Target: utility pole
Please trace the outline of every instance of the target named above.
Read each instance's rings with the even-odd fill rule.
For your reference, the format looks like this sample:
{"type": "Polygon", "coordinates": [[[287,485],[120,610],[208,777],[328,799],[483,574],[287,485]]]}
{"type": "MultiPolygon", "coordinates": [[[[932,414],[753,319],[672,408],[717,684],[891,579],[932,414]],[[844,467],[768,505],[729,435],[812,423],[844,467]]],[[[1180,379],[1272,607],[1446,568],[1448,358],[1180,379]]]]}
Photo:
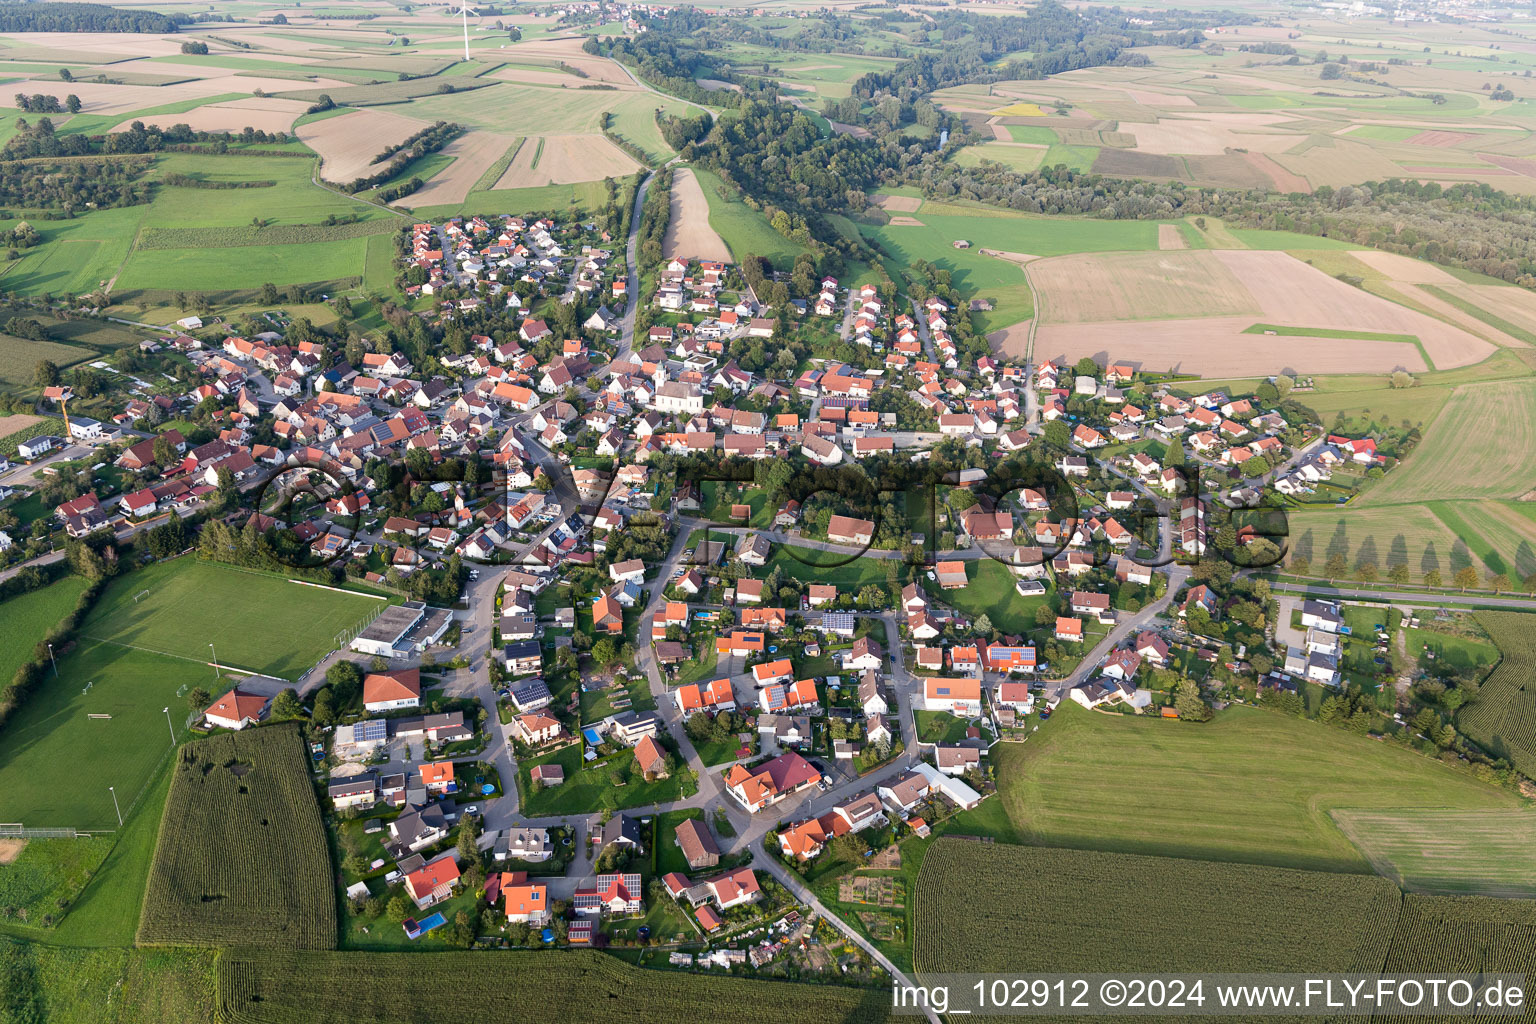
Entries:
{"type": "Polygon", "coordinates": [[[115,793],[115,787],[109,785],[109,792],[111,792],[120,829],[122,826],[123,822],[119,805],[115,793]]]}
{"type": "Polygon", "coordinates": [[[215,678],[217,679],[220,673],[217,660],[216,651],[212,642],[210,642],[208,646],[213,654],[213,666],[215,670],[215,678]]]}
{"type": "Polygon", "coordinates": [[[169,729],[172,747],[176,744],[176,739],[173,724],[169,714],[169,709],[167,705],[163,710],[166,715],[169,729]]]}
{"type": "Polygon", "coordinates": [[[48,648],[51,664],[52,662],[54,676],[57,677],[57,670],[56,659],[54,658],[53,645],[49,642],[48,648]]]}

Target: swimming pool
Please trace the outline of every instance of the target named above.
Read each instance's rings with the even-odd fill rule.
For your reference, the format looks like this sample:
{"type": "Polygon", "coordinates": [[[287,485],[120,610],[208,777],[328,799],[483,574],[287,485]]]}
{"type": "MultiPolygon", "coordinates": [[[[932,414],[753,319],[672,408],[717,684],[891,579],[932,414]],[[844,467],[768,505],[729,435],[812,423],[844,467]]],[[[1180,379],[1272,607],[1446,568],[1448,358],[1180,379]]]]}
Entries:
{"type": "Polygon", "coordinates": [[[445,919],[441,912],[437,912],[418,922],[407,920],[403,924],[408,938],[414,940],[427,933],[445,924],[445,919]]]}
{"type": "Polygon", "coordinates": [[[583,729],[583,734],[589,744],[596,746],[602,742],[600,734],[593,728],[589,727],[583,729]]]}

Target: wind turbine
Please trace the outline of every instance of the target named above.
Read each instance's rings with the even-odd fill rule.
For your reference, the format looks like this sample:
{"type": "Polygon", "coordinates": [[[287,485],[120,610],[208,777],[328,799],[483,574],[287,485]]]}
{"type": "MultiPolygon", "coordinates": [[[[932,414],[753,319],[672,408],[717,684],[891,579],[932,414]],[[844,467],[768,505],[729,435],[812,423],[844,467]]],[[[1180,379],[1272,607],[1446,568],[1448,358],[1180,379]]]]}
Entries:
{"type": "Polygon", "coordinates": [[[464,37],[464,60],[468,62],[471,58],[470,53],[468,27],[467,19],[470,12],[469,0],[460,0],[460,11],[462,18],[464,37]]]}

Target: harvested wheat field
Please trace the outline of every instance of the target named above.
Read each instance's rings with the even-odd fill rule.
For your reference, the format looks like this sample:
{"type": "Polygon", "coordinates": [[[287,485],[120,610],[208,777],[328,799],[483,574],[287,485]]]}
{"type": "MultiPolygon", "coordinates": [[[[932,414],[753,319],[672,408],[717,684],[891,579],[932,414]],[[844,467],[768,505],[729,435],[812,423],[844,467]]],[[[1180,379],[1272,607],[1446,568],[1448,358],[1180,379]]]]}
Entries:
{"type": "Polygon", "coordinates": [[[464,202],[477,182],[497,161],[514,142],[516,137],[487,132],[473,131],[456,139],[440,152],[454,158],[453,163],[427,181],[422,188],[401,200],[399,204],[412,209],[426,206],[464,202]]]}
{"type": "Polygon", "coordinates": [[[1257,301],[1266,322],[1342,330],[1417,335],[1437,369],[1475,364],[1493,353],[1494,345],[1464,330],[1417,311],[1355,288],[1285,253],[1270,251],[1218,250],[1218,258],[1239,277],[1257,301]]]}
{"type": "Polygon", "coordinates": [[[1070,255],[1040,261],[1031,266],[1030,278],[1040,297],[1042,323],[1084,323],[1227,315],[1258,315],[1260,307],[1243,283],[1213,249],[1177,252],[1131,252],[1070,255]]]}
{"type": "Polygon", "coordinates": [[[679,168],[674,173],[670,201],[670,215],[663,242],[663,251],[666,258],[707,259],[730,262],[734,259],[730,250],[715,230],[709,225],[707,200],[691,168],[679,168]]]}
{"type": "Polygon", "coordinates": [[[1415,345],[1385,341],[1342,340],[1330,337],[1276,336],[1243,333],[1253,322],[1252,317],[1216,317],[1125,323],[1042,324],[1036,337],[1035,359],[1065,360],[1068,365],[1086,355],[1101,361],[1128,362],[1149,370],[1193,373],[1208,377],[1249,377],[1279,373],[1295,374],[1384,373],[1399,369],[1420,373],[1428,369],[1415,345]]]}
{"type": "Polygon", "coordinates": [[[889,222],[889,226],[898,227],[921,227],[926,226],[923,222],[915,218],[908,216],[893,216],[889,222]]]}
{"type": "Polygon", "coordinates": [[[1038,255],[998,250],[982,247],[979,251],[984,255],[996,258],[1022,266],[1026,264],[1040,259],[1038,255]]]}
{"type": "Polygon", "coordinates": [[[8,437],[42,421],[43,417],[30,414],[13,414],[0,416],[0,438],[8,437]]]}
{"type": "Polygon", "coordinates": [[[1187,248],[1186,241],[1176,225],[1166,224],[1159,224],[1158,243],[1160,250],[1179,250],[1187,248]]]}
{"type": "Polygon", "coordinates": [[[1371,249],[1351,250],[1351,256],[1392,279],[1395,283],[1455,286],[1460,282],[1448,272],[1430,263],[1394,253],[1371,249]]]}
{"type": "Polygon", "coordinates": [[[269,132],[290,132],[293,123],[310,105],[301,101],[254,97],[250,99],[208,105],[178,114],[161,114],[129,119],[113,127],[110,132],[127,131],[135,121],[166,128],[178,124],[185,124],[197,131],[222,132],[239,132],[246,127],[269,132]]]}
{"type": "MultiPolygon", "coordinates": [[[[584,72],[588,76],[587,83],[607,83],[630,89],[639,88],[618,64],[605,58],[593,56],[582,49],[584,38],[580,37],[548,38],[527,41],[507,48],[505,52],[509,59],[515,60],[522,56],[546,58],[552,58],[584,72]]],[[[580,81],[575,75],[570,78],[580,81]]]]}
{"type": "Polygon", "coordinates": [[[296,130],[297,136],[322,157],[322,176],[334,182],[348,182],[367,173],[377,155],[388,146],[395,144],[430,126],[431,122],[371,108],[304,124],[296,130]]]}
{"type": "Polygon", "coordinates": [[[994,351],[1007,358],[1024,359],[1028,356],[1028,345],[1032,320],[1027,320],[987,334],[987,339],[994,351]]]}
{"type": "Polygon", "coordinates": [[[583,182],[612,177],[618,178],[633,173],[640,165],[605,137],[591,134],[572,134],[527,137],[513,160],[494,187],[504,189],[583,182]]]}
{"type": "Polygon", "coordinates": [[[1301,139],[1297,133],[1268,127],[1276,122],[1287,120],[1284,116],[1257,112],[1238,113],[1210,113],[1183,115],[1176,118],[1160,118],[1154,123],[1121,122],[1118,131],[1135,136],[1137,150],[1154,154],[1221,155],[1234,148],[1260,152],[1281,152],[1294,146],[1301,139]]]}
{"type": "Polygon", "coordinates": [[[871,197],[874,204],[885,210],[903,213],[914,213],[919,210],[923,202],[922,197],[897,195],[876,195],[871,197]]]}

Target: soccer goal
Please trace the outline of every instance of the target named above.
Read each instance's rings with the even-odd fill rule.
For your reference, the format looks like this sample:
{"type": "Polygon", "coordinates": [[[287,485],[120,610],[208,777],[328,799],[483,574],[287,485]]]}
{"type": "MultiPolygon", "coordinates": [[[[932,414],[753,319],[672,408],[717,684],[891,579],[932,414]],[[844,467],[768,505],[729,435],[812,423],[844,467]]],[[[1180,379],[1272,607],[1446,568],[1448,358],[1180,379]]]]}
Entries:
{"type": "Polygon", "coordinates": [[[83,689],[82,687],[82,695],[87,695],[93,686],[95,681],[89,681],[83,689]]]}
{"type": "Polygon", "coordinates": [[[150,589],[144,589],[136,594],[133,599],[134,603],[138,603],[140,599],[150,594],[150,589]]]}

